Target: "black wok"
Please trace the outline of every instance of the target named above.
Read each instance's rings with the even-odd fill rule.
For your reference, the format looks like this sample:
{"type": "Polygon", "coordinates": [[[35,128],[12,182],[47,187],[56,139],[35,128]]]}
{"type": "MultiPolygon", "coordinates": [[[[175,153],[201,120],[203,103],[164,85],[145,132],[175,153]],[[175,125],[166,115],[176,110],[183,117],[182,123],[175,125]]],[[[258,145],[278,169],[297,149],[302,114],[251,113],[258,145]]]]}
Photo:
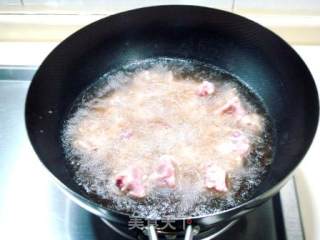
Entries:
{"type": "MultiPolygon", "coordinates": [[[[249,88],[263,101],[272,120],[274,135],[274,156],[270,171],[265,180],[259,186],[250,200],[229,210],[210,215],[194,217],[193,224],[209,225],[234,219],[250,211],[277,193],[300,162],[309,148],[317,128],[319,109],[318,96],[313,78],[303,61],[289,45],[269,30],[247,19],[225,11],[193,6],[161,6],[139,9],[118,14],[100,20],[78,31],[65,40],[45,59],[34,77],[27,96],[25,116],[28,133],[33,146],[40,159],[59,185],[72,199],[91,212],[103,218],[116,222],[126,224],[129,218],[126,214],[106,208],[90,199],[73,180],[67,167],[60,136],[64,120],[75,98],[92,83],[105,73],[118,66],[140,59],[155,57],[174,57],[199,60],[219,67],[240,77],[249,88]]],[[[184,219],[177,219],[176,223],[179,227],[184,219]]]]}

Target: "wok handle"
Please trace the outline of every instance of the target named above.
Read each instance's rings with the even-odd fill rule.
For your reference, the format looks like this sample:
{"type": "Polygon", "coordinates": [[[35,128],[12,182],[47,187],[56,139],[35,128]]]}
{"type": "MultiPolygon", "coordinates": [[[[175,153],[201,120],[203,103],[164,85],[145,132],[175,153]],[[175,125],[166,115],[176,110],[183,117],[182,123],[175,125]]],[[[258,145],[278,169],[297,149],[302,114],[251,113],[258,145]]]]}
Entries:
{"type": "Polygon", "coordinates": [[[186,231],[185,235],[184,240],[192,240],[193,238],[193,230],[192,232],[193,228],[192,230],[192,225],[188,225],[186,231]]]}
{"type": "Polygon", "coordinates": [[[149,240],[158,240],[158,238],[156,230],[154,226],[155,225],[151,225],[147,227],[148,235],[149,240]]]}
{"type": "MultiPolygon", "coordinates": [[[[151,225],[147,227],[148,232],[148,236],[149,240],[158,240],[158,238],[156,230],[154,226],[155,225],[151,225]]],[[[184,240],[192,240],[193,238],[192,230],[192,226],[191,225],[187,225],[189,226],[187,227],[185,235],[184,240]]]]}
{"type": "MultiPolygon", "coordinates": [[[[235,219],[229,223],[221,229],[213,234],[209,236],[202,239],[203,240],[211,240],[215,238],[228,230],[239,221],[239,219],[235,219]]],[[[149,240],[158,240],[158,238],[155,226],[153,225],[151,225],[147,227],[148,232],[148,236],[149,240]]],[[[186,229],[184,240],[193,240],[193,236],[194,232],[192,226],[193,225],[188,225],[186,229]]]]}

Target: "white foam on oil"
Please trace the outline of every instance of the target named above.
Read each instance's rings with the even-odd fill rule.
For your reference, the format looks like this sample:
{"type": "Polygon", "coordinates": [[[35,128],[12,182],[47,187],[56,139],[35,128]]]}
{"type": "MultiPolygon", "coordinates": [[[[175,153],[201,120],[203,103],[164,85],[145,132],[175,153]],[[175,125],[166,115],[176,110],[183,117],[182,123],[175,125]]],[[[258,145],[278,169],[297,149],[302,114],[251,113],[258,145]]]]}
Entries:
{"type": "Polygon", "coordinates": [[[270,161],[270,134],[264,129],[257,135],[246,129],[239,129],[234,119],[216,117],[214,112],[233,96],[237,94],[248,113],[258,114],[265,129],[268,124],[266,116],[260,113],[256,105],[251,103],[249,98],[243,94],[246,90],[234,81],[235,77],[220,70],[195,62],[160,58],[160,59],[138,62],[106,74],[81,97],[76,104],[76,109],[66,122],[63,134],[64,147],[77,183],[102,204],[120,211],[134,213],[143,217],[158,218],[170,215],[176,217],[197,216],[227,209],[246,200],[262,180],[270,161]],[[147,179],[152,173],[159,158],[164,155],[170,155],[175,158],[177,170],[177,185],[175,189],[159,189],[147,183],[148,196],[141,200],[133,199],[119,192],[114,183],[114,176],[129,166],[135,166],[141,169],[147,179]],[[236,129],[244,132],[250,139],[251,152],[244,166],[239,167],[232,158],[227,158],[217,151],[217,146],[227,139],[231,131],[236,129]],[[209,163],[217,164],[228,170],[231,184],[230,191],[223,195],[208,191],[204,187],[204,168],[209,163]],[[203,80],[214,82],[216,89],[215,95],[208,98],[199,98],[194,92],[203,80]]]}

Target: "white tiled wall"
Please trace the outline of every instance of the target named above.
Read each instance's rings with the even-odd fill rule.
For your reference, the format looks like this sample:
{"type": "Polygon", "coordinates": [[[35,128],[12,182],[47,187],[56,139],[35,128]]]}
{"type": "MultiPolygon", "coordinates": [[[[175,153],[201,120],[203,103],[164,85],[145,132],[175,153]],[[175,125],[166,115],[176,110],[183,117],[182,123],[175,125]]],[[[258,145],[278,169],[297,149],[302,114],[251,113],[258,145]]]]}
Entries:
{"type": "Polygon", "coordinates": [[[275,11],[293,13],[299,12],[308,13],[315,13],[320,12],[320,0],[257,0],[235,0],[235,10],[253,10],[273,12],[275,11]]]}
{"type": "Polygon", "coordinates": [[[27,11],[44,12],[48,11],[50,12],[61,11],[65,12],[68,11],[75,12],[102,13],[111,9],[114,11],[122,11],[135,8],[153,5],[178,4],[198,5],[237,11],[263,12],[272,13],[278,12],[282,13],[319,14],[320,16],[320,0],[160,0],[83,0],[0,0],[0,11],[12,10],[13,11],[27,11]]]}
{"type": "Polygon", "coordinates": [[[10,6],[15,5],[21,5],[21,1],[19,0],[0,0],[0,6],[4,6],[6,5],[10,6]]]}
{"type": "MultiPolygon", "coordinates": [[[[162,1],[156,0],[22,0],[22,4],[26,8],[35,7],[38,9],[40,9],[36,7],[50,7],[58,9],[64,9],[62,8],[83,10],[92,11],[96,11],[100,12],[111,7],[114,9],[122,10],[126,10],[141,7],[155,5],[180,4],[195,5],[205,6],[231,10],[233,0],[160,0],[162,1]]],[[[0,2],[4,0],[0,0],[0,2]]]]}
{"type": "Polygon", "coordinates": [[[223,9],[226,10],[232,10],[233,0],[160,0],[94,0],[21,0],[17,3],[21,2],[20,8],[14,9],[10,8],[8,1],[0,0],[0,11],[13,10],[21,11],[25,10],[30,11],[34,10],[36,12],[42,11],[47,12],[61,11],[66,12],[78,12],[76,11],[91,13],[102,13],[110,11],[114,12],[127,10],[130,9],[142,7],[158,5],[183,4],[190,5],[195,5],[204,6],[223,9]]]}

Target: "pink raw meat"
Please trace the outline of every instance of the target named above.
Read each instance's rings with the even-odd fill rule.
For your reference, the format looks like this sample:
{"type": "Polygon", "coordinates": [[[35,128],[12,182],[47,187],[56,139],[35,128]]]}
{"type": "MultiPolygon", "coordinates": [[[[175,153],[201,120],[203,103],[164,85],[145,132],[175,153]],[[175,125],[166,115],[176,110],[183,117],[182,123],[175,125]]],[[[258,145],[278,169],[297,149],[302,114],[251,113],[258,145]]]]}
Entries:
{"type": "Polygon", "coordinates": [[[218,152],[227,159],[229,159],[229,165],[228,169],[231,170],[231,169],[235,169],[244,165],[244,161],[246,156],[250,153],[250,142],[248,138],[243,132],[239,131],[233,131],[230,136],[226,139],[220,144],[217,147],[218,152]]]}
{"type": "Polygon", "coordinates": [[[197,92],[196,92],[198,96],[202,96],[201,97],[210,95],[214,93],[215,89],[214,84],[212,82],[204,81],[203,81],[199,87],[198,86],[197,92]]]}
{"type": "Polygon", "coordinates": [[[133,167],[124,171],[115,177],[115,184],[122,192],[126,193],[130,196],[137,198],[143,198],[145,195],[145,189],[142,180],[142,173],[140,169],[133,167]]]}
{"type": "Polygon", "coordinates": [[[227,182],[226,183],[227,177],[227,172],[222,168],[218,166],[214,165],[211,165],[206,169],[205,174],[205,184],[206,188],[219,192],[226,192],[228,191],[227,182]]]}
{"type": "Polygon", "coordinates": [[[157,163],[153,177],[157,186],[161,187],[174,188],[176,185],[175,168],[174,166],[172,157],[168,155],[164,155],[162,156],[161,156],[158,163],[157,163]]]}
{"type": "Polygon", "coordinates": [[[229,100],[220,108],[215,112],[221,114],[232,115],[236,119],[240,119],[244,116],[245,116],[247,112],[246,111],[242,105],[240,100],[238,96],[234,96],[229,100]]]}

